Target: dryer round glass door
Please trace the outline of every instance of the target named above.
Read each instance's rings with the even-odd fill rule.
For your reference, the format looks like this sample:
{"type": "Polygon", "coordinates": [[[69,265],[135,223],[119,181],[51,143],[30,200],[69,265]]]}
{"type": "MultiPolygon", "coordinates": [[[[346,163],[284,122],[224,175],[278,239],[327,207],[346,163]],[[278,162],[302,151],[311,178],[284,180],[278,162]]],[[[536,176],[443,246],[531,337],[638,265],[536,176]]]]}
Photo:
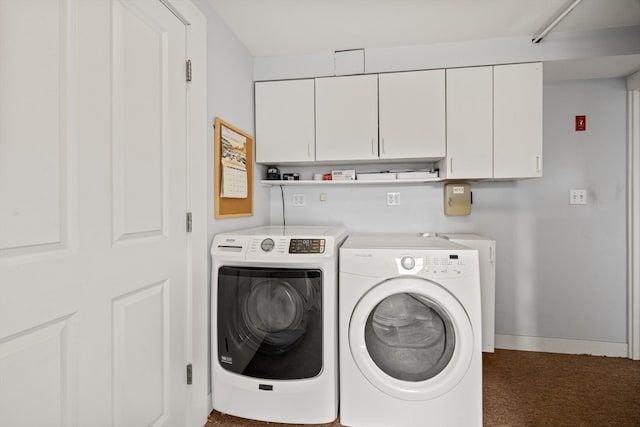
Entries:
{"type": "Polygon", "coordinates": [[[463,377],[470,366],[474,339],[470,319],[459,301],[442,286],[429,280],[415,277],[399,277],[382,282],[365,294],[353,311],[349,327],[349,341],[352,355],[357,366],[370,383],[391,396],[406,400],[426,400],[439,396],[454,387],[463,377]]]}
{"type": "Polygon", "coordinates": [[[239,302],[241,321],[238,325],[238,329],[246,338],[247,344],[266,353],[278,354],[286,351],[297,343],[306,330],[306,323],[308,319],[305,317],[307,300],[307,295],[302,294],[298,289],[287,281],[275,278],[253,281],[248,291],[239,302]]]}
{"type": "Polygon", "coordinates": [[[216,347],[218,351],[217,360],[224,369],[242,375],[265,379],[301,379],[316,377],[322,371],[322,272],[315,269],[299,269],[236,267],[225,266],[218,269],[216,308],[217,314],[216,347]]]}

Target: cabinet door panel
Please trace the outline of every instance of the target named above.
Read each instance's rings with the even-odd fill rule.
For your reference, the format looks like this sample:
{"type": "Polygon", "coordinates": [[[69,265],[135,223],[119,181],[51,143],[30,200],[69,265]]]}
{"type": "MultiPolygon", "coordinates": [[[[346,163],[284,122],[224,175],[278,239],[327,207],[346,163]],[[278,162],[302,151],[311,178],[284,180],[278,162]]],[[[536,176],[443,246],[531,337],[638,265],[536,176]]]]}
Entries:
{"type": "Polygon", "coordinates": [[[493,155],[493,66],[453,69],[447,70],[447,162],[445,166],[447,178],[492,178],[493,155]]]}
{"type": "Polygon", "coordinates": [[[445,70],[440,70],[421,71],[380,74],[379,81],[380,158],[389,159],[441,158],[445,156],[445,70]]]}
{"type": "Polygon", "coordinates": [[[494,66],[494,178],[517,178],[538,177],[542,175],[542,63],[537,63],[494,66]]]}
{"type": "Polygon", "coordinates": [[[316,78],[316,161],[326,161],[366,160],[378,158],[378,108],[377,75],[363,75],[325,78],[316,78]]]}
{"type": "Polygon", "coordinates": [[[257,82],[255,86],[256,142],[256,161],[260,163],[279,164],[285,162],[305,162],[315,160],[314,88],[314,80],[310,79],[298,80],[263,82],[257,82]]]}

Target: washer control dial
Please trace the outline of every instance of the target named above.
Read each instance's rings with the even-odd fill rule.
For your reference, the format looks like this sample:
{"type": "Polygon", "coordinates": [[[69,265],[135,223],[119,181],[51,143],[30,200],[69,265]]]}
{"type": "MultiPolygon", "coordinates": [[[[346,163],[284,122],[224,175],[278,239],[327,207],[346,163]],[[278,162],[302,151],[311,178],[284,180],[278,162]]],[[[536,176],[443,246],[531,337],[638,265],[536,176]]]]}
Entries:
{"type": "Polygon", "coordinates": [[[413,257],[409,256],[403,256],[401,259],[401,264],[403,268],[407,270],[411,270],[415,267],[416,263],[415,259],[413,257]]]}
{"type": "Polygon", "coordinates": [[[264,252],[268,252],[272,251],[275,245],[274,241],[270,238],[265,238],[261,243],[261,248],[264,252]]]}

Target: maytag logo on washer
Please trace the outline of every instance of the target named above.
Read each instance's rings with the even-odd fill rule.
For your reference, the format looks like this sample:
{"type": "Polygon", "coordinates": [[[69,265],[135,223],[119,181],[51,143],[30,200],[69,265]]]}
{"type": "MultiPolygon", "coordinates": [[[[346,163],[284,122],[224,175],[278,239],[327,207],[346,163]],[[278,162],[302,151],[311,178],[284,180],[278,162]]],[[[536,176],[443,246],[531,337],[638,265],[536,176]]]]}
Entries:
{"type": "Polygon", "coordinates": [[[221,362],[224,363],[232,365],[233,363],[233,358],[229,356],[227,356],[221,355],[221,362]]]}

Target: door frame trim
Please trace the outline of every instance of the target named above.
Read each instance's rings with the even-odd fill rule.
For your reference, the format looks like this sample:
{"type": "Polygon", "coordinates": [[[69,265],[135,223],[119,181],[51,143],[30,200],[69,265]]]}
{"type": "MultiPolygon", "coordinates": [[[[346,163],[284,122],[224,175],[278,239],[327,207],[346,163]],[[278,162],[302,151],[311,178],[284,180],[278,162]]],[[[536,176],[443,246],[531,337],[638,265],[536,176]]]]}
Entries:
{"type": "Polygon", "coordinates": [[[640,71],[627,78],[628,101],[627,114],[628,139],[627,148],[627,286],[628,322],[627,326],[628,336],[628,358],[640,361],[640,71]]]}
{"type": "Polygon", "coordinates": [[[162,3],[169,6],[189,23],[186,27],[186,59],[190,59],[192,64],[192,80],[187,83],[187,199],[187,211],[192,213],[192,231],[187,234],[187,257],[188,261],[187,296],[186,355],[187,359],[185,365],[191,364],[194,373],[187,404],[185,426],[200,427],[205,424],[210,411],[210,405],[208,401],[207,348],[208,339],[207,288],[207,177],[207,47],[207,24],[206,17],[192,1],[163,0],[162,3]]]}

